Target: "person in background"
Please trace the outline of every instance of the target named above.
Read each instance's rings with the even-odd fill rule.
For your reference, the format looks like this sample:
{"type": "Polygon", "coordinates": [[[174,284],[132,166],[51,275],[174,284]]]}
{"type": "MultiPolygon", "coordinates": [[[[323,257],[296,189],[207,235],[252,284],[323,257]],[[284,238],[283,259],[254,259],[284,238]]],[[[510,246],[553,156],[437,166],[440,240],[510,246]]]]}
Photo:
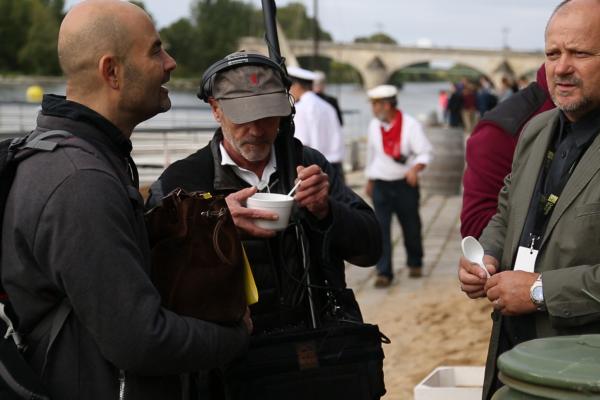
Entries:
{"type": "Polygon", "coordinates": [[[401,111],[397,106],[397,88],[391,85],[382,85],[369,90],[367,94],[370,100],[374,117],[369,126],[368,131],[367,159],[365,173],[368,179],[366,190],[367,195],[373,199],[373,204],[383,232],[383,253],[377,264],[377,275],[374,287],[388,287],[393,281],[391,222],[392,216],[396,214],[402,228],[410,277],[417,278],[422,276],[423,253],[421,223],[419,212],[419,174],[431,160],[432,147],[419,122],[409,115],[401,111]]]}
{"type": "Polygon", "coordinates": [[[478,118],[477,110],[476,105],[476,89],[474,84],[470,80],[465,80],[461,95],[462,97],[462,102],[461,115],[464,129],[465,133],[470,133],[474,126],[478,118]]]}
{"type": "Polygon", "coordinates": [[[465,154],[466,166],[463,178],[463,203],[461,213],[461,233],[463,237],[472,236],[478,238],[489,221],[496,212],[499,192],[503,185],[504,177],[510,173],[514,153],[520,133],[529,120],[538,114],[551,109],[555,107],[549,94],[544,64],[537,71],[537,80],[484,115],[475,128],[467,141],[465,154]]]}
{"type": "Polygon", "coordinates": [[[526,88],[529,84],[530,83],[530,79],[525,75],[523,75],[519,77],[517,81],[518,90],[522,90],[526,88]]]}
{"type": "Polygon", "coordinates": [[[498,210],[479,238],[485,252],[484,262],[491,275],[488,279],[482,269],[461,257],[458,272],[461,289],[471,298],[487,297],[494,308],[492,329],[482,398],[488,400],[501,385],[496,368],[498,356],[527,340],[565,335],[600,334],[600,284],[597,278],[600,271],[600,249],[597,244],[600,233],[600,177],[598,173],[600,169],[600,58],[600,2],[596,0],[568,0],[560,3],[550,18],[545,32],[546,76],[550,95],[557,108],[538,115],[528,123],[520,136],[511,173],[507,176],[499,197],[498,210]]]}
{"type": "Polygon", "coordinates": [[[340,126],[344,126],[342,112],[339,106],[337,98],[329,95],[325,93],[326,78],[325,74],[321,71],[314,71],[315,77],[313,84],[313,89],[314,93],[331,105],[336,111],[340,126]]]}
{"type": "Polygon", "coordinates": [[[501,103],[509,98],[518,91],[518,87],[512,78],[507,76],[502,77],[500,87],[498,93],[498,102],[501,103]]]}
{"type": "Polygon", "coordinates": [[[447,112],[448,104],[449,99],[447,90],[440,90],[438,93],[438,99],[437,112],[439,123],[444,126],[448,126],[448,110],[447,112]]]}
{"type": "Polygon", "coordinates": [[[448,123],[450,127],[462,127],[462,122],[461,111],[463,106],[462,95],[459,83],[453,83],[451,87],[449,96],[447,106],[448,123]]]}
{"type": "Polygon", "coordinates": [[[345,146],[342,129],[335,110],[329,103],[319,97],[312,89],[316,75],[311,71],[297,67],[288,67],[288,74],[292,81],[289,93],[294,97],[296,113],[294,117],[295,135],[304,145],[315,149],[322,153],[335,169],[339,177],[344,181],[343,163],[345,151],[345,146]]]}
{"type": "Polygon", "coordinates": [[[29,336],[25,358],[42,378],[52,399],[117,399],[120,395],[130,399],[187,399],[192,396],[189,382],[182,374],[223,366],[245,350],[252,325],[247,313],[244,320],[230,326],[223,326],[176,314],[161,307],[161,298],[150,279],[150,253],[144,221],[143,202],[137,188],[137,171],[130,154],[132,147],[130,137],[135,126],[157,114],[168,110],[171,105],[165,85],[177,64],[163,48],[160,38],[149,16],[140,7],[128,2],[112,0],[97,1],[80,2],[68,12],[62,22],[58,38],[58,57],[67,81],[66,97],[50,95],[44,97],[34,134],[55,130],[67,130],[73,134],[52,152],[38,152],[20,163],[6,203],[1,240],[2,281],[18,319],[21,332],[30,332],[49,318],[53,326],[60,312],[64,321],[48,352],[51,329],[41,332],[39,340],[29,336]]]}
{"type": "Polygon", "coordinates": [[[477,108],[478,114],[478,119],[482,118],[485,113],[492,109],[496,106],[498,102],[498,98],[493,92],[493,86],[491,82],[485,76],[481,76],[479,80],[479,86],[477,90],[476,97],[477,108]]]}

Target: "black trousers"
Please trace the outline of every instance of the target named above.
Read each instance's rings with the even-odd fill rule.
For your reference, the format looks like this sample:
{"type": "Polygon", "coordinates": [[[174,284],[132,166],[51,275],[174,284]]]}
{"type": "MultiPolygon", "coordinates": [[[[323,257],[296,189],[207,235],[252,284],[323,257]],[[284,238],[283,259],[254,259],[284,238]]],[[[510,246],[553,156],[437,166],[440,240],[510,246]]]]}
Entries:
{"type": "Polygon", "coordinates": [[[408,184],[405,179],[401,180],[389,181],[375,180],[373,190],[373,202],[376,215],[382,228],[383,250],[382,255],[376,266],[379,274],[392,278],[394,274],[392,263],[391,225],[393,213],[397,216],[402,229],[407,258],[407,266],[412,267],[422,267],[423,252],[421,232],[421,221],[419,213],[419,205],[420,195],[418,186],[413,187],[408,184]]]}

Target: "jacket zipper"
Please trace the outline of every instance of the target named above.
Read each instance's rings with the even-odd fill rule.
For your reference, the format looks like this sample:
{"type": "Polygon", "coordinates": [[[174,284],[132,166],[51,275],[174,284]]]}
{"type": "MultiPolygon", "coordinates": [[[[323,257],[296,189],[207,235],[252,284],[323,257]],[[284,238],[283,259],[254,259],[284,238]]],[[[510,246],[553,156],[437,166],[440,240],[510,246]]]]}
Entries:
{"type": "Polygon", "coordinates": [[[126,378],[125,371],[123,370],[119,370],[119,400],[125,400],[126,388],[126,378]]]}

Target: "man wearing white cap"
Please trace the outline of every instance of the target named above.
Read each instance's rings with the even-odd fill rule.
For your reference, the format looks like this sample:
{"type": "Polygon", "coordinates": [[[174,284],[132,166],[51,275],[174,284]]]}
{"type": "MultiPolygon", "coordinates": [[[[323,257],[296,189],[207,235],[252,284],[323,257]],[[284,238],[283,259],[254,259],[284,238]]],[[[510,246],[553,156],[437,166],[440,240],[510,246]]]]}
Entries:
{"type": "Polygon", "coordinates": [[[311,147],[321,152],[332,165],[343,179],[344,142],[341,127],[335,109],[312,91],[313,81],[318,77],[314,72],[297,67],[288,67],[288,73],[293,82],[290,91],[295,101],[296,113],[294,117],[295,135],[305,146],[311,147]]]}
{"type": "Polygon", "coordinates": [[[390,285],[394,277],[390,228],[392,215],[396,213],[402,228],[410,277],[416,278],[422,276],[422,265],[423,253],[421,233],[421,223],[419,213],[419,198],[418,175],[430,161],[432,148],[419,122],[412,117],[400,111],[397,107],[397,90],[395,86],[381,84],[367,92],[375,118],[369,124],[366,174],[368,181],[366,189],[367,194],[372,197],[376,215],[381,225],[383,238],[383,254],[377,264],[378,275],[375,282],[375,287],[386,287],[390,285]]]}

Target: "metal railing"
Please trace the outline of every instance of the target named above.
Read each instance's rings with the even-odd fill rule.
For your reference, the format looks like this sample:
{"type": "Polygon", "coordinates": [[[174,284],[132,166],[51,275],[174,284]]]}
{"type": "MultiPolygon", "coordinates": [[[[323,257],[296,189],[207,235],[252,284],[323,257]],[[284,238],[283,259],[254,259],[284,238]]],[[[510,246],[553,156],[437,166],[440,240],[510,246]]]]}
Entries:
{"type": "MultiPolygon", "coordinates": [[[[218,126],[212,117],[210,109],[205,106],[174,106],[169,112],[158,115],[136,127],[132,136],[133,146],[132,156],[140,168],[141,181],[148,183],[156,179],[164,169],[173,162],[186,157],[207,144],[218,126]]],[[[31,131],[35,126],[37,114],[40,108],[39,104],[14,101],[8,102],[0,101],[0,139],[24,135],[31,131]]],[[[358,110],[344,110],[344,129],[346,140],[345,166],[347,170],[358,170],[364,167],[366,139],[366,132],[368,121],[358,110]]]]}

